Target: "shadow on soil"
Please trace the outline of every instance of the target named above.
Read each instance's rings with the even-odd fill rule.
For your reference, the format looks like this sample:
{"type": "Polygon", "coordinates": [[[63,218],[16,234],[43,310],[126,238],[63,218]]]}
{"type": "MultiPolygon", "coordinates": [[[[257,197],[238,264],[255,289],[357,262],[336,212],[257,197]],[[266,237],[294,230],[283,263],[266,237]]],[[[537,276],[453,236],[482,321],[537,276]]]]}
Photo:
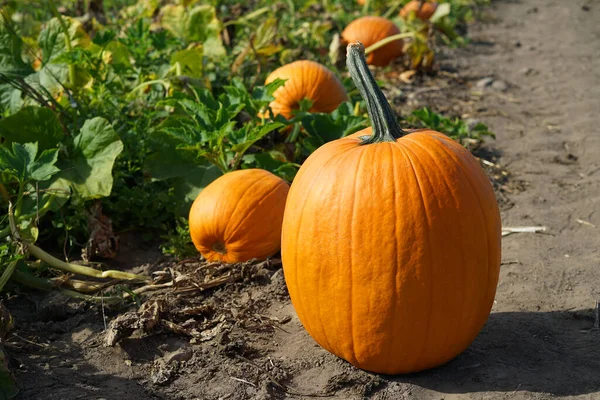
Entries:
{"type": "Polygon", "coordinates": [[[17,322],[16,336],[8,334],[11,344],[6,349],[10,362],[9,366],[14,374],[20,391],[16,399],[38,400],[88,399],[105,398],[114,398],[136,400],[150,400],[163,398],[134,378],[131,368],[125,364],[128,355],[118,347],[104,348],[102,342],[96,339],[94,335],[103,329],[102,316],[96,308],[87,309],[83,305],[57,293],[46,294],[34,292],[29,296],[20,296],[7,301],[8,307],[17,322]]]}
{"type": "Polygon", "coordinates": [[[382,377],[385,381],[409,383],[446,393],[461,393],[494,391],[507,392],[526,391],[548,393],[559,396],[587,394],[600,391],[600,331],[592,329],[594,321],[592,309],[585,310],[554,312],[501,312],[491,314],[487,324],[471,347],[458,357],[447,364],[436,369],[403,377],[382,377]]]}
{"type": "MultiPolygon", "coordinates": [[[[95,366],[86,362],[83,347],[73,342],[60,341],[53,343],[53,349],[35,351],[30,354],[18,354],[12,353],[13,359],[22,363],[21,369],[15,371],[20,391],[17,399],[37,400],[89,399],[102,398],[108,394],[110,398],[118,398],[136,400],[144,400],[161,399],[164,398],[154,393],[135,379],[128,379],[101,371],[95,366]]],[[[115,366],[119,363],[124,365],[125,360],[108,357],[104,362],[115,366]]]]}

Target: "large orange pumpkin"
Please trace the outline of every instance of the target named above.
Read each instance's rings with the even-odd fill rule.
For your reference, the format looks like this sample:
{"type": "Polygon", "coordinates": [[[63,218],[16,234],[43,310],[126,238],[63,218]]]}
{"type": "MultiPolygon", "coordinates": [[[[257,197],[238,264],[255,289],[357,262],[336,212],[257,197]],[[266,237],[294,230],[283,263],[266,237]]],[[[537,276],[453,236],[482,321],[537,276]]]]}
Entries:
{"type": "Polygon", "coordinates": [[[288,195],[282,230],[282,255],[284,275],[292,302],[300,320],[308,332],[322,347],[362,369],[387,374],[409,373],[437,366],[450,360],[468,347],[485,323],[491,310],[499,276],[501,229],[499,210],[491,184],[475,158],[459,144],[441,133],[424,129],[402,131],[393,112],[366,65],[362,45],[352,43],[348,49],[348,66],[354,81],[367,103],[373,126],[351,136],[327,143],[315,151],[300,168],[288,195]]]}
{"type": "Polygon", "coordinates": [[[427,21],[432,17],[435,12],[437,8],[437,3],[417,0],[412,0],[403,7],[400,12],[400,16],[405,19],[412,13],[414,12],[416,17],[417,18],[423,21],[427,21]]]}
{"type": "Polygon", "coordinates": [[[335,110],[340,104],[348,99],[344,86],[335,74],[324,66],[316,62],[307,60],[299,60],[283,66],[272,72],[267,78],[265,84],[271,83],[277,78],[287,80],[284,85],[276,90],[274,94],[275,100],[269,105],[275,115],[281,114],[288,119],[292,118],[293,112],[298,109],[300,101],[306,98],[312,101],[312,106],[309,111],[329,113],[335,110]]]}
{"type": "MultiPolygon", "coordinates": [[[[344,30],[341,35],[342,40],[344,44],[360,41],[364,46],[368,47],[386,38],[400,33],[399,28],[391,21],[382,17],[370,16],[366,16],[357,19],[350,23],[344,30]]],[[[403,41],[399,39],[391,42],[369,54],[367,58],[367,64],[377,66],[385,66],[398,57],[402,55],[403,51],[403,41]]]]}
{"type": "Polygon", "coordinates": [[[255,258],[263,259],[276,253],[280,248],[282,218],[289,186],[284,180],[267,171],[259,169],[246,169],[225,174],[211,183],[198,195],[191,208],[189,216],[190,235],[196,248],[208,261],[221,261],[231,263],[245,261],[255,258]]]}

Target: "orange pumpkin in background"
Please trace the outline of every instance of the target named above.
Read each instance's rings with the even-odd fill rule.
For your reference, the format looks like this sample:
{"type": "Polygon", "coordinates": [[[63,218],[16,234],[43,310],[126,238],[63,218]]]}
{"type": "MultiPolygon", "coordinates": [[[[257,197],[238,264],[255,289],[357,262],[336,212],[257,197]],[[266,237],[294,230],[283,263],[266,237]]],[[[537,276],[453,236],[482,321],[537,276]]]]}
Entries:
{"type": "Polygon", "coordinates": [[[495,195],[489,180],[477,161],[463,146],[441,133],[426,129],[402,131],[396,117],[370,72],[364,57],[364,48],[359,43],[348,46],[347,64],[353,79],[367,104],[373,126],[350,136],[330,142],[317,149],[303,164],[291,186],[284,215],[281,250],[285,279],[294,308],[307,331],[322,347],[362,369],[385,374],[410,373],[434,367],[449,361],[467,348],[484,325],[492,307],[499,275],[501,255],[501,222],[495,195]]]}
{"type": "Polygon", "coordinates": [[[306,98],[312,101],[312,106],[309,111],[328,113],[334,111],[340,104],[348,99],[344,86],[335,74],[324,66],[316,62],[307,60],[300,60],[285,65],[273,71],[267,78],[265,84],[273,82],[276,78],[287,80],[284,85],[276,90],[274,94],[275,100],[269,104],[274,115],[282,114],[287,119],[293,118],[293,111],[298,110],[300,101],[306,98]]]}
{"type": "MultiPolygon", "coordinates": [[[[344,30],[341,35],[342,40],[344,44],[360,41],[366,48],[390,36],[401,33],[399,29],[392,21],[382,17],[366,16],[357,19],[350,23],[344,30]]],[[[385,45],[369,54],[366,60],[369,65],[380,66],[385,66],[403,54],[403,41],[399,39],[385,45]]]]}
{"type": "Polygon", "coordinates": [[[265,259],[280,250],[282,218],[289,186],[284,180],[267,171],[260,169],[247,169],[228,173],[218,178],[203,189],[192,205],[189,216],[189,225],[191,238],[198,251],[209,261],[220,261],[231,263],[246,261],[254,258],[265,259]]]}
{"type": "Polygon", "coordinates": [[[406,20],[410,14],[410,13],[414,12],[417,18],[423,21],[426,21],[430,19],[436,11],[438,4],[434,2],[429,2],[417,0],[412,0],[403,7],[400,12],[400,16],[406,20]]]}

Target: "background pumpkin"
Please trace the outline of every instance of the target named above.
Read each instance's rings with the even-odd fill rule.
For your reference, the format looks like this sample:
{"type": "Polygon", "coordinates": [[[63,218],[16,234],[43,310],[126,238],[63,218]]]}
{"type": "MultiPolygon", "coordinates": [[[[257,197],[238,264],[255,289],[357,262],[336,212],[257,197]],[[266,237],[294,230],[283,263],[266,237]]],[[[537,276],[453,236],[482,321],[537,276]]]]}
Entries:
{"type": "MultiPolygon", "coordinates": [[[[399,29],[392,21],[382,17],[370,16],[365,16],[352,21],[344,30],[341,35],[342,40],[344,44],[360,41],[366,48],[390,36],[401,33],[399,29]]],[[[400,38],[374,51],[367,56],[367,62],[369,65],[382,66],[386,66],[393,60],[402,55],[403,51],[403,42],[400,38]]]]}
{"type": "Polygon", "coordinates": [[[455,357],[472,342],[486,321],[492,306],[499,274],[501,226],[499,211],[491,184],[474,157],[460,145],[443,134],[428,130],[401,131],[393,112],[366,65],[362,46],[351,44],[348,49],[348,66],[357,86],[367,103],[372,127],[345,138],[325,144],[310,156],[300,169],[291,187],[287,201],[282,230],[282,256],[284,273],[290,296],[299,318],[308,332],[321,346],[358,367],[380,373],[409,373],[437,366],[455,357]]]}
{"type": "Polygon", "coordinates": [[[433,2],[428,2],[417,0],[413,0],[408,3],[402,8],[400,12],[400,16],[406,20],[411,12],[414,12],[417,18],[423,21],[427,21],[432,17],[435,12],[437,8],[437,3],[433,2]]]}
{"type": "Polygon", "coordinates": [[[306,98],[312,101],[311,112],[321,112],[328,113],[334,111],[340,104],[348,99],[344,86],[335,74],[324,66],[316,62],[307,60],[300,60],[285,65],[272,72],[267,78],[265,83],[267,84],[279,78],[287,80],[284,86],[277,89],[274,94],[275,100],[269,104],[275,116],[281,114],[288,119],[292,118],[293,111],[299,109],[299,102],[306,98]]]}
{"type": "Polygon", "coordinates": [[[267,171],[260,169],[246,169],[225,174],[211,183],[198,195],[191,208],[189,218],[190,235],[196,248],[208,261],[240,262],[255,258],[262,259],[272,255],[280,249],[281,227],[286,198],[290,186],[284,180],[267,171]]]}

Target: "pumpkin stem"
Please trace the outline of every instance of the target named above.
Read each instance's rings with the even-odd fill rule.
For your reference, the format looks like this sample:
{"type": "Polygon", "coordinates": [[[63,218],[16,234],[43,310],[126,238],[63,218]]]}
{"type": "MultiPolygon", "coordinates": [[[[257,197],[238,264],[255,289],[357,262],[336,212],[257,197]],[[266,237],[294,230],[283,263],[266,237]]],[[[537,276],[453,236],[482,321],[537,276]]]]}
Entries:
{"type": "Polygon", "coordinates": [[[400,127],[397,121],[395,114],[375,80],[367,65],[365,57],[365,48],[361,42],[352,43],[347,46],[347,64],[350,75],[361,95],[364,99],[367,105],[368,113],[372,123],[372,136],[365,136],[360,145],[385,142],[394,142],[406,134],[400,127]]]}

